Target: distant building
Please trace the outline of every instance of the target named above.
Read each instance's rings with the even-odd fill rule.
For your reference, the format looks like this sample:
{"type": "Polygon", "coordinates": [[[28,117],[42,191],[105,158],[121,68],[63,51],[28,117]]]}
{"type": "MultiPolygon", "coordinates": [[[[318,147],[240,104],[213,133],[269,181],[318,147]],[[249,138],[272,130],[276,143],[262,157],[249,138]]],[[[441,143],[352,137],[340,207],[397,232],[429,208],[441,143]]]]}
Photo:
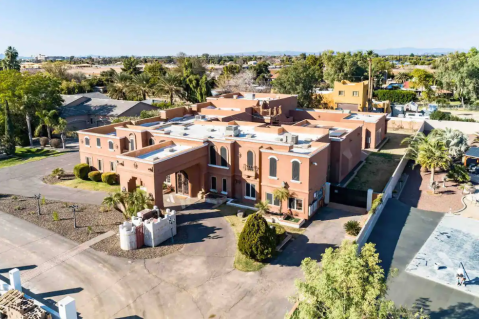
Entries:
{"type": "Polygon", "coordinates": [[[78,130],[101,126],[111,123],[111,119],[116,117],[131,116],[139,116],[142,110],[157,110],[157,108],[146,103],[135,101],[126,101],[110,99],[95,98],[79,95],[62,95],[64,101],[63,105],[60,109],[60,116],[67,120],[69,129],[78,130]]]}

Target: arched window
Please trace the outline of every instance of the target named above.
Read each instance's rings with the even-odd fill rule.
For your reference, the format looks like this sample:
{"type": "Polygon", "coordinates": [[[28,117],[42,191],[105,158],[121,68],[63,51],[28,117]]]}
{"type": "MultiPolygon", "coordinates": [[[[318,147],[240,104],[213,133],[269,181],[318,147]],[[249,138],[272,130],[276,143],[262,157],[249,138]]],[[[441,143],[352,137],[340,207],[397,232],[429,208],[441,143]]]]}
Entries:
{"type": "Polygon", "coordinates": [[[220,151],[221,161],[221,166],[226,167],[228,166],[227,153],[227,149],[225,147],[221,147],[220,151]]]}
{"type": "Polygon", "coordinates": [[[211,145],[210,148],[210,164],[212,165],[216,165],[216,150],[214,145],[211,145]]]}
{"type": "Polygon", "coordinates": [[[270,167],[269,172],[269,176],[272,177],[277,177],[277,159],[274,157],[270,157],[269,160],[270,167]]]}
{"type": "Polygon", "coordinates": [[[252,151],[248,151],[247,154],[247,165],[249,170],[252,170],[254,165],[254,155],[252,151]]]}
{"type": "Polygon", "coordinates": [[[114,145],[113,141],[108,141],[109,150],[113,150],[114,149],[114,145]]]}
{"type": "Polygon", "coordinates": [[[149,139],[149,144],[150,146],[155,144],[154,139],[152,138],[149,139]]]}
{"type": "Polygon", "coordinates": [[[85,137],[84,142],[85,140],[85,145],[88,146],[90,146],[90,141],[89,137],[85,137]]]}
{"type": "Polygon", "coordinates": [[[300,162],[297,160],[292,160],[292,180],[295,181],[300,181],[300,162]]]}
{"type": "Polygon", "coordinates": [[[131,136],[130,134],[129,141],[129,150],[131,151],[135,150],[135,138],[133,134],[131,136]]]}

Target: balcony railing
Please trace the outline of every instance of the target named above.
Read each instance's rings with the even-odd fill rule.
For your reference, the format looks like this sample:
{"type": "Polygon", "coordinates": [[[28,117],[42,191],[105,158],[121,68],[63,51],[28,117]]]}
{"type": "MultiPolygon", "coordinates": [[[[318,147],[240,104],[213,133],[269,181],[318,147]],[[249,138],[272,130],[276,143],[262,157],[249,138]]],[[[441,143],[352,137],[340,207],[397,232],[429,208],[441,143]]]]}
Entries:
{"type": "Polygon", "coordinates": [[[257,175],[259,171],[259,170],[257,166],[244,164],[243,166],[243,170],[246,175],[250,175],[255,177],[255,179],[257,175]]]}

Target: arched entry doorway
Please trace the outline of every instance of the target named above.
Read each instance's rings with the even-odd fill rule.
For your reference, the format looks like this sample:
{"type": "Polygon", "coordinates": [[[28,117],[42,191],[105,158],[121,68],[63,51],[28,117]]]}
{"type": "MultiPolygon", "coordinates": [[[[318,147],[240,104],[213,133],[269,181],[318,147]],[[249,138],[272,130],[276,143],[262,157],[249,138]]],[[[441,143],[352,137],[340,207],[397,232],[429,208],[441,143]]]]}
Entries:
{"type": "Polygon", "coordinates": [[[181,171],[176,173],[177,179],[177,184],[176,182],[177,188],[177,193],[182,195],[189,196],[189,183],[188,176],[185,171],[181,171]]]}

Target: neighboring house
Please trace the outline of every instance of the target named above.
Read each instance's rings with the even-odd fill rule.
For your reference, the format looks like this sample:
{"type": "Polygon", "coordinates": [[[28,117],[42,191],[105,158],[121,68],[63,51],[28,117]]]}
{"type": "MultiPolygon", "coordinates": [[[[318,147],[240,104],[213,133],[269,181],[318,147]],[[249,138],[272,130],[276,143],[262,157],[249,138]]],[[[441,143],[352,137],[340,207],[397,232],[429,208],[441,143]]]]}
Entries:
{"type": "MultiPolygon", "coordinates": [[[[61,95],[64,101],[63,105],[60,109],[60,116],[67,120],[69,129],[78,130],[110,124],[112,118],[127,116],[139,116],[142,110],[157,110],[157,108],[146,103],[135,101],[123,101],[119,100],[94,98],[78,95],[61,95]]],[[[100,94],[102,93],[95,92],[95,94],[100,94]]]]}
{"type": "Polygon", "coordinates": [[[177,194],[194,198],[201,191],[220,193],[250,206],[262,200],[269,200],[271,212],[279,212],[279,202],[272,197],[274,190],[285,185],[290,191],[291,197],[282,204],[283,211],[289,209],[296,217],[309,219],[323,203],[329,168],[337,180],[348,174],[360,158],[361,142],[361,125],[339,123],[337,132],[320,122],[304,121],[298,125],[271,126],[263,123],[237,121],[223,122],[200,119],[190,116],[165,122],[160,117],[134,122],[127,122],[79,131],[81,162],[86,163],[100,171],[114,171],[119,174],[121,189],[133,192],[138,186],[154,198],[155,205],[163,208],[163,183],[171,184],[177,194]],[[333,157],[335,166],[329,167],[333,157]]]}

